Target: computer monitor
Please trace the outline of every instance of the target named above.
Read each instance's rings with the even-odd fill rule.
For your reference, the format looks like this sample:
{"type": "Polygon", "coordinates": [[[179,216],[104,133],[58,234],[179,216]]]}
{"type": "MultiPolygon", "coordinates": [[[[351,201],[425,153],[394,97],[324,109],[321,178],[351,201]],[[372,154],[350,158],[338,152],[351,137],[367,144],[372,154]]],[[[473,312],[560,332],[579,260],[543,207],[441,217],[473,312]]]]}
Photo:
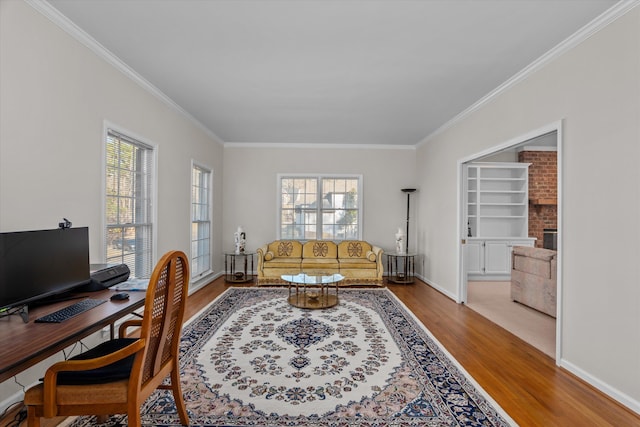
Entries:
{"type": "Polygon", "coordinates": [[[88,227],[72,228],[0,233],[0,310],[22,306],[59,294],[90,282],[89,249],[88,227]]]}

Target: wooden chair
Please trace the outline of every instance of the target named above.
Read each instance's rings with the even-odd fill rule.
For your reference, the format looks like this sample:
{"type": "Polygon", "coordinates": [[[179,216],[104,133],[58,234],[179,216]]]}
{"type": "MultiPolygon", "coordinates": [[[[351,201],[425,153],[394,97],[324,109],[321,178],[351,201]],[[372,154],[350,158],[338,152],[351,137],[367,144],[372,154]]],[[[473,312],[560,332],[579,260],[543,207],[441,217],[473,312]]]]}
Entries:
{"type": "Polygon", "coordinates": [[[90,350],[69,360],[56,363],[47,370],[42,383],[30,388],[25,394],[24,402],[28,409],[28,426],[40,426],[40,418],[80,415],[96,415],[102,417],[112,414],[127,413],[129,426],[141,426],[140,407],[156,388],[164,388],[172,390],[180,420],[183,425],[188,425],[189,421],[181,391],[178,360],[180,339],[188,289],[189,273],[188,259],[182,251],[172,251],[164,255],[154,268],[146,295],[143,318],[124,322],[119,329],[119,337],[101,344],[90,350]],[[126,330],[130,327],[139,327],[140,338],[126,338],[126,330]],[[169,375],[171,384],[161,384],[169,375]]]}

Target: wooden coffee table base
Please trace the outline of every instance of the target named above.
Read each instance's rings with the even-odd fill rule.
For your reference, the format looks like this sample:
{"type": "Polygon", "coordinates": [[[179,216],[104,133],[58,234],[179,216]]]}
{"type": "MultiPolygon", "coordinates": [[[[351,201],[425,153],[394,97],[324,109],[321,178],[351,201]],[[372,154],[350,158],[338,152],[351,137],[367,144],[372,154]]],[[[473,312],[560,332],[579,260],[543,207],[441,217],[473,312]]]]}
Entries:
{"type": "Polygon", "coordinates": [[[288,303],[291,305],[299,308],[316,309],[330,308],[338,304],[338,299],[337,295],[331,294],[318,295],[316,296],[309,295],[309,291],[307,288],[307,292],[300,292],[292,294],[288,298],[288,303]]]}
{"type": "Polygon", "coordinates": [[[290,305],[300,308],[307,309],[321,309],[333,307],[339,303],[338,294],[338,283],[345,278],[339,274],[326,274],[310,275],[303,273],[295,275],[283,275],[280,277],[288,283],[289,295],[287,300],[290,305]]]}

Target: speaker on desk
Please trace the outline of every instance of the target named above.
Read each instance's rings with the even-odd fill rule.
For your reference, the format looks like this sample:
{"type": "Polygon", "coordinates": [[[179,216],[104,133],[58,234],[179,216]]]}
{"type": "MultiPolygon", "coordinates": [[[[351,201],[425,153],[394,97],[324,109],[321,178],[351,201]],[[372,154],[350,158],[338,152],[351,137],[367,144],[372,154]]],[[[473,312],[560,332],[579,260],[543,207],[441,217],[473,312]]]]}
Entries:
{"type": "Polygon", "coordinates": [[[98,270],[90,274],[91,279],[90,283],[81,286],[75,289],[77,292],[91,292],[103,290],[120,283],[124,282],[129,278],[130,270],[126,264],[122,264],[113,266],[98,270]]]}

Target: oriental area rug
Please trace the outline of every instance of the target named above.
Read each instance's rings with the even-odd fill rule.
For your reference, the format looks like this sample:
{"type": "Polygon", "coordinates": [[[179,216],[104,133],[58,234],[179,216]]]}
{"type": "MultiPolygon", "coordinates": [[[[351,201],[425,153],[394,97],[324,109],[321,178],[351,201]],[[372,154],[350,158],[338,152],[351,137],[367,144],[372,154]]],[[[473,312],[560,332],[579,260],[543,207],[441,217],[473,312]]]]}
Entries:
{"type": "MultiPolygon", "coordinates": [[[[192,426],[290,426],[344,427],[425,426],[431,427],[470,426],[516,426],[512,419],[487,395],[401,302],[387,289],[340,289],[338,306],[326,309],[314,310],[296,308],[287,303],[288,290],[269,288],[230,288],[184,326],[180,358],[183,393],[192,426]]],[[[142,407],[143,426],[179,426],[179,421],[170,391],[156,391],[142,407]]],[[[95,426],[95,417],[80,417],[69,423],[74,427],[95,426]]],[[[125,415],[113,415],[106,425],[125,426],[127,422],[125,415]]]]}

